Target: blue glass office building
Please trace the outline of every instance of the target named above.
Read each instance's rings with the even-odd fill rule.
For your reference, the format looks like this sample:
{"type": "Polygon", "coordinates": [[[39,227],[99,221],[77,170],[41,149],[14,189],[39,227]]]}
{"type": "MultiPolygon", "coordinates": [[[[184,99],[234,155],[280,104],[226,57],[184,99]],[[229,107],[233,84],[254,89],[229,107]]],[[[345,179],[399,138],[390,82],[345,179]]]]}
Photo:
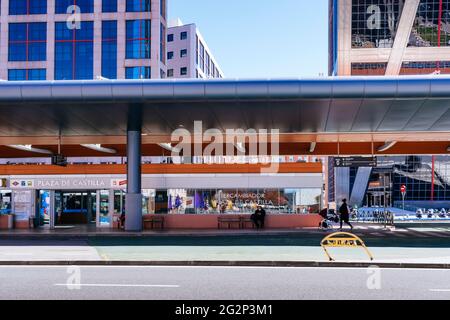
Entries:
{"type": "Polygon", "coordinates": [[[2,49],[0,75],[1,79],[14,81],[23,80],[79,80],[105,78],[112,79],[160,78],[166,75],[165,57],[166,53],[165,43],[167,25],[166,18],[166,0],[55,0],[53,7],[45,0],[6,0],[1,2],[2,21],[8,21],[1,24],[1,45],[2,49]]]}

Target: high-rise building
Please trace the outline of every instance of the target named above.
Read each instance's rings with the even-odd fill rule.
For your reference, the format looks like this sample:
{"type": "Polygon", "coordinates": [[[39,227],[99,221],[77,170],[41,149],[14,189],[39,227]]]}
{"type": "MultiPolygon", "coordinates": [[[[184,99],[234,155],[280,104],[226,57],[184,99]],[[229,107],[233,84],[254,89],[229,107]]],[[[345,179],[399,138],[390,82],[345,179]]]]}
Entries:
{"type": "Polygon", "coordinates": [[[223,78],[223,73],[201,34],[195,24],[184,24],[179,20],[169,23],[167,45],[167,77],[184,78],[223,78]]]}
{"type": "Polygon", "coordinates": [[[29,0],[5,0],[1,2],[0,65],[0,79],[9,80],[66,80],[106,78],[115,79],[161,78],[166,76],[166,28],[167,7],[166,0],[29,0]]]}
{"type": "MultiPolygon", "coordinates": [[[[450,0],[329,0],[329,74],[336,76],[387,76],[433,74],[450,74],[450,0]]],[[[330,157],[328,163],[328,202],[338,204],[346,197],[351,205],[375,207],[383,206],[405,208],[413,211],[418,208],[441,208],[450,202],[450,157],[446,155],[426,155],[383,156],[377,158],[377,167],[334,167],[334,158],[330,157]],[[406,186],[407,190],[404,198],[400,191],[402,186],[406,186]]],[[[406,107],[400,103],[391,105],[392,114],[399,110],[413,110],[411,103],[406,107]]],[[[411,131],[426,129],[408,122],[411,131]]],[[[416,112],[421,112],[421,107],[417,106],[416,112]]]]}
{"type": "Polygon", "coordinates": [[[330,13],[329,70],[330,75],[346,76],[357,75],[387,75],[450,74],[450,0],[330,0],[329,13],[330,13]]]}

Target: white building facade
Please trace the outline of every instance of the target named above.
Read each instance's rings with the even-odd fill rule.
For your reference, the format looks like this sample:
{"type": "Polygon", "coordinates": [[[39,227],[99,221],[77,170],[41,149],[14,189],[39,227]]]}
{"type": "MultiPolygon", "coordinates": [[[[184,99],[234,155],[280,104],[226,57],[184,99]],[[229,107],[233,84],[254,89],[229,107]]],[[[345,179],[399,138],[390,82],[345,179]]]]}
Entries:
{"type": "Polygon", "coordinates": [[[223,78],[224,75],[221,69],[203,37],[195,24],[189,24],[183,25],[179,20],[175,22],[169,22],[169,27],[167,33],[167,77],[170,78],[223,78]]]}

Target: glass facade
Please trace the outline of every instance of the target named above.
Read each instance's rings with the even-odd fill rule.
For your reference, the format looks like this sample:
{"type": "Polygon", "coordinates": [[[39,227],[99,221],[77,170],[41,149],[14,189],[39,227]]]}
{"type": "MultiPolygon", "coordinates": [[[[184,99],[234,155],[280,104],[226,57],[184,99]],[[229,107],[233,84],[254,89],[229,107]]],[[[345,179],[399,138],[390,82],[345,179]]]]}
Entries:
{"type": "Polygon", "coordinates": [[[379,159],[379,166],[388,166],[392,168],[393,172],[393,197],[394,201],[402,201],[400,190],[401,185],[407,185],[406,201],[450,201],[450,156],[408,156],[406,157],[389,157],[385,159],[379,159]]]}
{"type": "Polygon", "coordinates": [[[69,10],[71,6],[76,6],[80,9],[80,13],[93,13],[94,11],[94,0],[55,0],[55,13],[58,14],[62,14],[71,13],[75,12],[73,10],[69,10]]]}
{"type": "Polygon", "coordinates": [[[43,14],[47,14],[47,0],[9,0],[9,15],[26,15],[43,14]]]}
{"type": "Polygon", "coordinates": [[[165,49],[166,47],[166,29],[165,27],[161,22],[160,27],[160,61],[164,63],[165,65],[166,61],[165,49]]]}
{"type": "Polygon", "coordinates": [[[111,12],[117,12],[117,0],[102,0],[102,12],[106,12],[104,13],[111,12]]]}
{"type": "Polygon", "coordinates": [[[450,61],[429,61],[427,62],[403,62],[400,74],[403,75],[431,74],[435,73],[440,74],[450,74],[450,61]]]}
{"type": "MultiPolygon", "coordinates": [[[[303,189],[143,189],[143,214],[249,214],[253,213],[259,204],[265,209],[267,213],[276,214],[301,214],[316,213],[320,211],[320,206],[322,194],[320,189],[303,189]]],[[[117,194],[118,200],[121,195],[117,194]]]]}
{"type": "Polygon", "coordinates": [[[0,190],[0,214],[11,214],[12,212],[12,191],[10,190],[0,190]]]}
{"type": "Polygon", "coordinates": [[[55,80],[93,79],[93,22],[89,21],[82,21],[80,29],[68,29],[66,22],[56,22],[55,27],[55,80]]]}
{"type": "Polygon", "coordinates": [[[8,71],[8,81],[12,81],[43,80],[46,80],[46,69],[11,69],[9,70],[8,71]]]}
{"type": "Polygon", "coordinates": [[[352,62],[351,67],[352,76],[384,76],[387,68],[387,63],[353,63],[352,62]]]}
{"type": "Polygon", "coordinates": [[[431,47],[450,46],[450,0],[421,0],[419,6],[414,24],[412,30],[408,46],[413,47],[431,47]]]}
{"type": "Polygon", "coordinates": [[[151,20],[130,20],[126,22],[126,59],[150,59],[151,53],[151,20]]]}
{"type": "Polygon", "coordinates": [[[404,0],[393,0],[389,1],[383,0],[352,0],[352,48],[391,48],[394,42],[398,25],[404,4],[404,0]]]}
{"type": "Polygon", "coordinates": [[[126,0],[126,11],[129,12],[150,12],[151,10],[151,0],[126,0]]]}
{"type": "Polygon", "coordinates": [[[117,21],[103,21],[102,24],[102,76],[109,79],[117,79],[117,21]]]}
{"type": "Polygon", "coordinates": [[[151,45],[151,20],[131,20],[127,21],[126,34],[126,51],[125,55],[126,59],[150,59],[151,45]]]}
{"type": "Polygon", "coordinates": [[[9,23],[9,39],[8,61],[46,61],[46,23],[42,23],[9,23]]]}
{"type": "Polygon", "coordinates": [[[125,75],[126,73],[126,79],[150,79],[151,77],[151,68],[147,66],[139,66],[135,67],[127,67],[126,70],[125,75]]]}

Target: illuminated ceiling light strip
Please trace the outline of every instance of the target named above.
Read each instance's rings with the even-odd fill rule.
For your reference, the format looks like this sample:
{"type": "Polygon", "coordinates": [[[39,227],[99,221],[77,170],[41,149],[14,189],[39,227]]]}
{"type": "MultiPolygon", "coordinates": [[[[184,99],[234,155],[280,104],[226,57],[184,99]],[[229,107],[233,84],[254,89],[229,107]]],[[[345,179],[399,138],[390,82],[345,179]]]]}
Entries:
{"type": "Polygon", "coordinates": [[[317,144],[316,142],[311,142],[309,150],[310,153],[313,153],[315,151],[317,144]]]}
{"type": "Polygon", "coordinates": [[[82,146],[89,149],[100,152],[112,154],[116,154],[117,152],[117,150],[110,148],[106,148],[101,146],[101,144],[81,144],[81,146],[82,146]]]}
{"type": "Polygon", "coordinates": [[[158,143],[159,146],[164,149],[175,153],[179,153],[181,152],[181,148],[173,147],[171,143],[158,143]]]}
{"type": "Polygon", "coordinates": [[[8,145],[8,147],[19,150],[24,151],[31,152],[35,153],[52,155],[53,153],[52,151],[44,149],[37,148],[33,148],[32,145],[8,145]]]}
{"type": "Polygon", "coordinates": [[[386,142],[383,146],[381,146],[376,150],[379,152],[384,152],[390,149],[397,144],[397,141],[388,141],[390,142],[386,142]]]}

